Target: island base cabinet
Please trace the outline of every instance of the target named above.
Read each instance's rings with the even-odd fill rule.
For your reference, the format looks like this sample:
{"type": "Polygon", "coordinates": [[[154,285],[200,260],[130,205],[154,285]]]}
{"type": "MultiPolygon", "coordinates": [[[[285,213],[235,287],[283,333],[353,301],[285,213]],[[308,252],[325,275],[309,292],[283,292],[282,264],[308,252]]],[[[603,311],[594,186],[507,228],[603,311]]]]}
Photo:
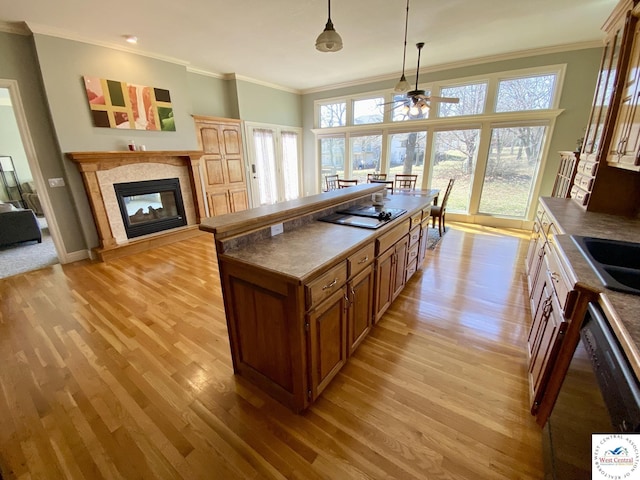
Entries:
{"type": "Polygon", "coordinates": [[[347,318],[348,300],[344,286],[320,304],[316,309],[307,314],[307,322],[310,359],[309,360],[311,384],[308,392],[311,402],[316,399],[340,370],[347,360],[347,318]]]}
{"type": "Polygon", "coordinates": [[[303,321],[302,312],[304,301],[302,289],[283,280],[223,262],[221,266],[225,307],[234,371],[262,389],[295,411],[300,411],[308,407],[308,378],[306,350],[307,334],[303,321]]]}

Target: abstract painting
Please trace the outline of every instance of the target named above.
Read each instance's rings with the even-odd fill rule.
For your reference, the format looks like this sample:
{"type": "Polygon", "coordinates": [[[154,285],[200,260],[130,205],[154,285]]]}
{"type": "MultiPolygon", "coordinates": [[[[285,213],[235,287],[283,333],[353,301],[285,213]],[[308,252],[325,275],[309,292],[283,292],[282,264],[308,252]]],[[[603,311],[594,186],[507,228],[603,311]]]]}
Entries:
{"type": "Polygon", "coordinates": [[[169,90],[133,84],[90,76],[84,76],[84,85],[92,116],[94,126],[97,127],[148,130],[176,131],[170,94],[169,90]]]}

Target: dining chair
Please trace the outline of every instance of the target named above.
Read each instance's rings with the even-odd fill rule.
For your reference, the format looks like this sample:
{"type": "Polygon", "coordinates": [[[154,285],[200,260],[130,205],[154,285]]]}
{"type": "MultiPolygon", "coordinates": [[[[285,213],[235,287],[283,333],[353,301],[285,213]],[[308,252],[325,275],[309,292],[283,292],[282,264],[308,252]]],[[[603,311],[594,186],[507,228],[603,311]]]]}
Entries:
{"type": "Polygon", "coordinates": [[[396,190],[415,190],[418,175],[414,174],[396,174],[394,181],[396,190]]]}
{"type": "Polygon", "coordinates": [[[325,175],[326,185],[326,191],[335,190],[339,188],[338,183],[339,175],[327,175],[326,177],[325,175]]]}
{"type": "Polygon", "coordinates": [[[352,180],[338,179],[338,187],[340,188],[344,188],[359,184],[357,179],[352,180]]]}
{"type": "Polygon", "coordinates": [[[438,226],[439,236],[442,236],[442,232],[446,231],[445,222],[445,218],[446,208],[449,196],[451,192],[455,179],[451,178],[446,188],[445,193],[439,205],[435,206],[431,206],[431,210],[430,214],[432,218],[432,227],[435,228],[435,223],[436,217],[438,220],[438,226]]]}
{"type": "Polygon", "coordinates": [[[367,174],[367,183],[372,183],[372,181],[377,180],[386,180],[387,178],[387,174],[381,173],[371,173],[367,174]]]}

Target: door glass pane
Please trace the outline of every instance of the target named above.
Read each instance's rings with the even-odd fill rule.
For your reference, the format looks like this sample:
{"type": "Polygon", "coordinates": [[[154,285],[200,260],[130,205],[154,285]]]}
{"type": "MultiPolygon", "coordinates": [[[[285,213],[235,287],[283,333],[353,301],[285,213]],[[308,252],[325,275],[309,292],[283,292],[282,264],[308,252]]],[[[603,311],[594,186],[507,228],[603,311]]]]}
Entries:
{"type": "Polygon", "coordinates": [[[431,162],[433,171],[430,188],[440,190],[443,195],[450,178],[454,178],[455,182],[447,204],[447,211],[452,212],[467,213],[469,209],[469,203],[477,156],[477,150],[480,134],[480,129],[466,129],[462,130],[439,131],[434,133],[434,147],[431,162]]]}
{"type": "Polygon", "coordinates": [[[547,109],[551,107],[555,88],[556,75],[552,74],[503,80],[499,82],[496,106],[496,112],[508,112],[532,110],[547,109]]]}
{"type": "Polygon", "coordinates": [[[254,129],[253,134],[255,154],[255,162],[256,170],[255,175],[257,182],[260,205],[273,204],[278,200],[277,195],[277,186],[275,162],[275,151],[273,131],[266,129],[254,129]]]}
{"type": "Polygon", "coordinates": [[[339,175],[340,178],[344,178],[345,142],[345,138],[341,136],[339,137],[324,137],[319,140],[320,144],[321,170],[320,186],[322,190],[326,189],[325,175],[339,175]]]}
{"type": "Polygon", "coordinates": [[[494,128],[492,132],[490,152],[482,190],[479,211],[480,213],[523,218],[526,214],[536,173],[540,162],[541,150],[546,132],[546,126],[523,126],[507,128],[494,128]]]}
{"type": "Polygon", "coordinates": [[[320,116],[320,127],[322,128],[344,126],[346,125],[346,102],[340,102],[320,106],[319,112],[320,116]]]}
{"type": "Polygon", "coordinates": [[[282,168],[284,196],[285,201],[300,197],[299,185],[298,154],[298,134],[294,132],[285,132],[281,133],[282,145],[282,168]]]}
{"type": "Polygon", "coordinates": [[[487,85],[486,83],[475,84],[441,88],[441,96],[446,97],[458,98],[460,103],[438,103],[439,107],[439,117],[452,117],[466,115],[476,115],[484,113],[487,85]]]}
{"type": "Polygon", "coordinates": [[[353,124],[363,124],[380,123],[383,121],[384,109],[384,98],[382,97],[368,99],[356,100],[353,103],[353,124]]]}
{"type": "Polygon", "coordinates": [[[393,181],[395,174],[417,174],[416,188],[421,188],[423,175],[426,136],[426,132],[411,132],[405,133],[390,134],[389,138],[390,149],[389,166],[389,179],[393,181]]]}
{"type": "Polygon", "coordinates": [[[382,135],[365,135],[365,136],[350,137],[351,154],[352,158],[352,170],[351,179],[357,179],[359,183],[366,183],[368,173],[379,172],[381,155],[381,149],[382,135]]]}

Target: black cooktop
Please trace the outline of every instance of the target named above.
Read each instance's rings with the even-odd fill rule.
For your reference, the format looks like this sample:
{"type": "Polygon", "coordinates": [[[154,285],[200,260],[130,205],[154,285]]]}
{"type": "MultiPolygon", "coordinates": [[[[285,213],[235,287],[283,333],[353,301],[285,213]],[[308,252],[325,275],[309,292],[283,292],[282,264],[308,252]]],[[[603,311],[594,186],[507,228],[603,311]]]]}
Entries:
{"type": "Polygon", "coordinates": [[[389,208],[382,206],[376,206],[362,205],[348,208],[348,209],[337,211],[339,213],[354,215],[358,216],[376,218],[380,220],[391,220],[401,215],[407,211],[405,209],[393,208],[389,208]]]}

